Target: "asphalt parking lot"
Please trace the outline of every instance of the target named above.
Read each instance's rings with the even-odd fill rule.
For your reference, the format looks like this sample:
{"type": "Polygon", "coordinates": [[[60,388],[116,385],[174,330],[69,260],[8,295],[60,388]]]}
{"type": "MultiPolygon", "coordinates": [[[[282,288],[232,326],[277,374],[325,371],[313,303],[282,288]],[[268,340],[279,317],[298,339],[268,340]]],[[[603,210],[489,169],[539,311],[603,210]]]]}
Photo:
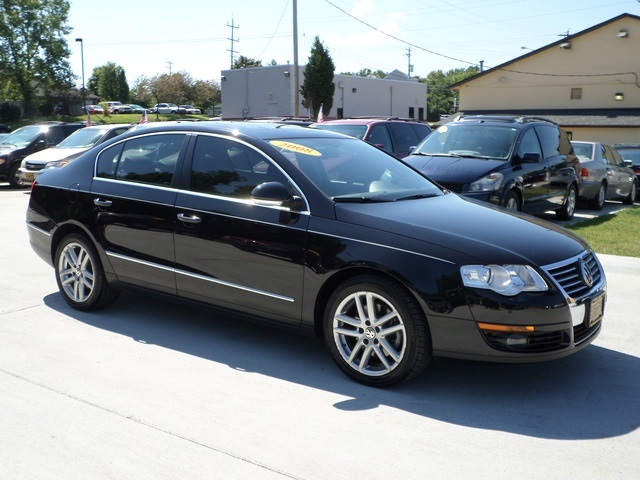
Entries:
{"type": "MultiPolygon", "coordinates": [[[[571,357],[548,363],[509,366],[438,359],[420,378],[390,390],[371,389],[351,382],[337,369],[320,341],[217,316],[208,311],[154,298],[124,294],[112,307],[94,314],[71,310],[58,294],[52,269],[38,258],[29,247],[24,219],[29,192],[12,190],[0,184],[0,478],[15,479],[334,479],[473,479],[526,478],[636,479],[640,470],[640,335],[638,282],[640,278],[640,259],[600,255],[608,280],[608,299],[602,333],[591,346],[571,357]]],[[[622,205],[610,203],[604,212],[622,205]]]]}

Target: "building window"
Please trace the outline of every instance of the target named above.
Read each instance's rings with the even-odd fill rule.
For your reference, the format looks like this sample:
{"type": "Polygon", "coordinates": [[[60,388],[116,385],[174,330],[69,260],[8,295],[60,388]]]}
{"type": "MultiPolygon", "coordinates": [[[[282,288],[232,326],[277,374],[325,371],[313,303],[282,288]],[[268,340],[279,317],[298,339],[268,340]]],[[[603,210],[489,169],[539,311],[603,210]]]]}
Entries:
{"type": "Polygon", "coordinates": [[[340,119],[344,118],[344,115],[343,108],[338,107],[337,110],[337,118],[340,119]]]}
{"type": "Polygon", "coordinates": [[[419,121],[423,121],[425,120],[424,113],[424,109],[423,107],[419,107],[419,115],[418,119],[419,121]]]}
{"type": "Polygon", "coordinates": [[[414,107],[409,107],[409,118],[414,119],[415,117],[415,111],[414,107]]]}
{"type": "Polygon", "coordinates": [[[582,99],[582,88],[580,87],[578,88],[571,88],[571,99],[574,100],[578,100],[582,99]]]}

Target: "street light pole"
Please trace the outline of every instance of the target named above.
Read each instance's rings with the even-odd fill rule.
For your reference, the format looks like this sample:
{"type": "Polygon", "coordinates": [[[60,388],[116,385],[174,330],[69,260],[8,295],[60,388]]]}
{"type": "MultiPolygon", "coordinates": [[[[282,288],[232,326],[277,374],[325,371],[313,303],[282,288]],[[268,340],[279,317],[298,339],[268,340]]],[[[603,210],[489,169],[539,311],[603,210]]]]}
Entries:
{"type": "Polygon", "coordinates": [[[84,63],[83,42],[83,38],[76,38],[75,40],[76,42],[80,42],[81,48],[81,55],[82,77],[82,108],[84,112],[85,104],[85,84],[84,63]]]}

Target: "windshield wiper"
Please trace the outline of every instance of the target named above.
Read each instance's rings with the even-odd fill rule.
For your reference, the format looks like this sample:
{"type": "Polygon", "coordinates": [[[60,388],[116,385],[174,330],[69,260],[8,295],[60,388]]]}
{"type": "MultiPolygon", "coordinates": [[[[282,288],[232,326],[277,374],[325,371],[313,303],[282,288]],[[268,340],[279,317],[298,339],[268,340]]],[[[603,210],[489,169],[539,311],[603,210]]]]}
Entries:
{"type": "Polygon", "coordinates": [[[341,203],[378,203],[394,201],[388,199],[380,198],[376,198],[361,196],[336,196],[338,197],[333,197],[333,201],[341,203]]]}
{"type": "Polygon", "coordinates": [[[438,196],[440,194],[434,193],[423,193],[419,194],[416,194],[398,198],[395,201],[411,200],[418,199],[430,198],[438,196]]]}

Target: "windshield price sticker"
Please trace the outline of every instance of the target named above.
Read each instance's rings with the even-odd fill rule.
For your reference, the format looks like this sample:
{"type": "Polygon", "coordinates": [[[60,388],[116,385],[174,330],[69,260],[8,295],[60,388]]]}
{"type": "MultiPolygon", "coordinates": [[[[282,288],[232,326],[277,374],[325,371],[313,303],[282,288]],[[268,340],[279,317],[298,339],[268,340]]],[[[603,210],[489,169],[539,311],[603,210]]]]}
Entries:
{"type": "Polygon", "coordinates": [[[322,154],[316,150],[302,145],[290,142],[284,141],[270,141],[271,144],[277,147],[297,153],[314,156],[322,156],[322,154]]]}

